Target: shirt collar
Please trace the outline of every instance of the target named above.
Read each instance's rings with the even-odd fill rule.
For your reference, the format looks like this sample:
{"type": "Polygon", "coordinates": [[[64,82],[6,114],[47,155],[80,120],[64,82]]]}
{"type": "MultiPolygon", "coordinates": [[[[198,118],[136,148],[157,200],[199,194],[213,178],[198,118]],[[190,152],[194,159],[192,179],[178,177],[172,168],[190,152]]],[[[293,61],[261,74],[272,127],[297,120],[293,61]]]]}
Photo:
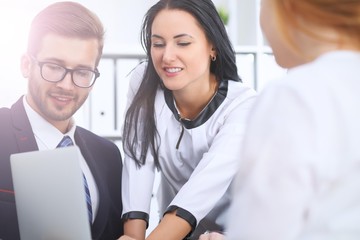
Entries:
{"type": "Polygon", "coordinates": [[[215,112],[226,98],[228,90],[228,80],[222,80],[224,81],[220,81],[218,89],[214,96],[199,114],[196,118],[192,120],[181,118],[181,117],[176,106],[172,91],[169,90],[165,88],[164,91],[164,95],[165,101],[167,105],[172,112],[175,118],[180,122],[181,122],[186,129],[190,129],[195,128],[205,123],[215,112]]]}

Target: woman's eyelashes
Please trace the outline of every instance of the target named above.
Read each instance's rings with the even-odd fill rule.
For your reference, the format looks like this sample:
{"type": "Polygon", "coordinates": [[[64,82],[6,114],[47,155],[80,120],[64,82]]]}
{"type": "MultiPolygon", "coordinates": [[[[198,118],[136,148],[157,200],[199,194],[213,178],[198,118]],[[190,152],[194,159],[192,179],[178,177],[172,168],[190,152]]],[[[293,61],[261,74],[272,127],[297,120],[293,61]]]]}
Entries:
{"type": "Polygon", "coordinates": [[[182,46],[187,46],[191,44],[191,42],[180,42],[178,43],[177,44],[177,45],[182,46]]]}
{"type": "Polygon", "coordinates": [[[156,48],[160,48],[165,46],[165,44],[163,43],[154,43],[153,42],[152,47],[156,48]]]}
{"type": "MultiPolygon", "coordinates": [[[[162,43],[154,42],[152,45],[152,47],[157,48],[161,48],[166,46],[166,43],[162,43]]],[[[181,42],[177,42],[176,45],[181,47],[185,47],[191,44],[191,42],[185,41],[187,42],[182,41],[181,42]]]]}

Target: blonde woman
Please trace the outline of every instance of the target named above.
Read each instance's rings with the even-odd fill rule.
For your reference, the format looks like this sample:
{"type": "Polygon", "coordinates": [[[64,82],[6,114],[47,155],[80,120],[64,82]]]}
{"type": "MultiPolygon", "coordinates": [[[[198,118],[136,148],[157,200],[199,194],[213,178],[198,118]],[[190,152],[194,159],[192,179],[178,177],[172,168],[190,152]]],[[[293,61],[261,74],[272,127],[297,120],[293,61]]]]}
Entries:
{"type": "Polygon", "coordinates": [[[228,223],[228,240],[260,239],[273,240],[309,239],[324,240],[337,239],[356,240],[360,239],[360,74],[360,0],[262,0],[261,11],[261,26],[273,50],[277,63],[283,67],[289,69],[287,76],[266,89],[260,95],[251,114],[248,130],[244,142],[244,150],[241,156],[242,162],[235,184],[235,193],[228,223]]]}

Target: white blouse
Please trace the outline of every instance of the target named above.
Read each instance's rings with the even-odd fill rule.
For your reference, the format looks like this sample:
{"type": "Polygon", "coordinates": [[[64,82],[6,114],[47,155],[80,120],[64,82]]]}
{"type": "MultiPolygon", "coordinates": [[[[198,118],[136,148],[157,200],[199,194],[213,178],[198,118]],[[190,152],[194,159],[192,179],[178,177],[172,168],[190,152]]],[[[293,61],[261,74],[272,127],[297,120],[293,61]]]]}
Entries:
{"type": "Polygon", "coordinates": [[[228,235],[228,240],[257,240],[261,239],[282,240],[336,240],[360,240],[360,54],[355,52],[340,51],[326,54],[311,63],[292,69],[284,79],[263,90],[258,98],[250,118],[241,156],[241,163],[235,183],[234,197],[230,212],[228,235]]]}
{"type": "MultiPolygon", "coordinates": [[[[255,98],[255,91],[238,82],[232,81],[224,81],[223,91],[219,88],[219,92],[225,93],[223,101],[206,121],[199,123],[195,126],[185,127],[177,120],[174,108],[169,108],[172,104],[168,94],[166,98],[164,91],[159,89],[155,101],[156,122],[161,141],[159,151],[159,159],[162,171],[158,195],[160,214],[160,218],[168,206],[174,205],[190,212],[196,218],[197,223],[206,216],[207,222],[205,227],[211,228],[215,225],[224,226],[230,199],[230,185],[236,172],[241,159],[239,158],[249,110],[255,98]],[[180,137],[182,130],[184,131],[182,137],[180,137]]],[[[155,166],[151,154],[148,154],[145,165],[140,168],[136,167],[134,160],[125,155],[124,160],[123,185],[123,213],[134,211],[150,212],[151,193],[153,188],[155,166]]],[[[132,77],[128,98],[128,103],[131,101],[141,80],[144,66],[140,66],[135,71],[132,77]]]]}

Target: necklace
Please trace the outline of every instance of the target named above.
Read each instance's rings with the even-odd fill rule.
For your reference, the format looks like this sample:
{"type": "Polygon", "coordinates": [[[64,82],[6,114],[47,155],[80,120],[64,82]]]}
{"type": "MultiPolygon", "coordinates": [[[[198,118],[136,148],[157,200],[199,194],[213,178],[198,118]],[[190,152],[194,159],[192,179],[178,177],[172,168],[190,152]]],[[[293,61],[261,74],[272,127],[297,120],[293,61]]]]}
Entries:
{"type": "Polygon", "coordinates": [[[202,113],[209,105],[215,97],[217,95],[218,91],[218,81],[215,80],[215,84],[211,84],[215,87],[212,87],[214,93],[213,94],[209,100],[203,108],[197,113],[195,117],[189,118],[186,117],[182,115],[176,103],[175,98],[173,99],[175,108],[176,108],[177,112],[180,117],[180,119],[183,119],[188,121],[192,121],[199,117],[202,113]]]}

